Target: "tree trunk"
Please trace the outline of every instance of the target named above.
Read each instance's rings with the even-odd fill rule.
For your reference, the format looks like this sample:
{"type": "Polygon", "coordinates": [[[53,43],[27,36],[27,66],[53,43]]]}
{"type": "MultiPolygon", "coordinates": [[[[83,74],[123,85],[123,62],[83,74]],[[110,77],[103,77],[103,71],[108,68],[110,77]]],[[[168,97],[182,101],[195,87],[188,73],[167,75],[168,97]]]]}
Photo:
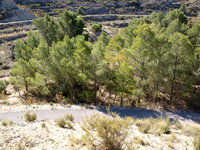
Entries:
{"type": "MultiPolygon", "coordinates": [[[[173,95],[175,84],[176,77],[176,73],[177,61],[175,62],[173,73],[173,76],[171,88],[170,98],[170,102],[172,105],[173,99],[173,95]]],[[[176,59],[177,60],[178,56],[176,56],[176,59]]]]}
{"type": "Polygon", "coordinates": [[[116,94],[113,100],[113,105],[115,101],[118,94],[116,94]]]}
{"type": "Polygon", "coordinates": [[[140,103],[140,97],[139,95],[137,102],[139,105],[140,103]]]}
{"type": "Polygon", "coordinates": [[[123,106],[123,93],[122,91],[121,102],[121,106],[123,106]]]}
{"type": "Polygon", "coordinates": [[[25,83],[26,91],[28,91],[28,84],[26,80],[25,83]]]}

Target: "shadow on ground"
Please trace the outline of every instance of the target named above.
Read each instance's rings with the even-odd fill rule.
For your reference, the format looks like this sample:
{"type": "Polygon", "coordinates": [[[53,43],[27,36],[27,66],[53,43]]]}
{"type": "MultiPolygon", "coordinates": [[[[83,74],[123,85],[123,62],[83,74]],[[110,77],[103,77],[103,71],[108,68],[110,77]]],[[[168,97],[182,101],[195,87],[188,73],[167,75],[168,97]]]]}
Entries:
{"type": "MultiPolygon", "coordinates": [[[[110,110],[112,112],[116,112],[120,117],[124,117],[129,116],[134,118],[135,119],[139,118],[141,119],[146,118],[150,118],[150,117],[154,118],[163,117],[169,117],[170,119],[170,121],[176,120],[183,121],[188,121],[198,123],[200,124],[200,115],[199,113],[187,112],[166,112],[162,111],[150,110],[143,108],[135,108],[117,107],[111,107],[110,110]]],[[[106,114],[107,112],[106,110],[101,108],[97,108],[98,111],[106,114]]]]}

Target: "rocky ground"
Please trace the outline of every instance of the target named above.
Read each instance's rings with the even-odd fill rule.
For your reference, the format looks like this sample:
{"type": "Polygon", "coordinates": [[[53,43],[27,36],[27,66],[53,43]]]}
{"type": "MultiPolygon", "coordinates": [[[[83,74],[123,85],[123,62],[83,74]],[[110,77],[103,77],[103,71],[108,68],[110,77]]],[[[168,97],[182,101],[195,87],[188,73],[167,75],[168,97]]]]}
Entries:
{"type": "MultiPolygon", "coordinates": [[[[72,123],[74,129],[69,129],[68,127],[62,128],[58,127],[54,121],[55,120],[46,120],[42,121],[36,121],[32,123],[24,123],[26,122],[14,123],[13,125],[7,126],[0,125],[0,150],[23,150],[21,149],[28,150],[56,150],[54,149],[64,150],[68,149],[72,150],[87,149],[81,141],[81,137],[84,132],[82,130],[79,123],[72,123]],[[42,127],[41,123],[45,123],[45,127],[42,127]]],[[[164,134],[160,136],[156,136],[150,133],[148,134],[143,134],[139,132],[136,125],[132,125],[128,131],[129,132],[127,140],[129,144],[131,144],[135,149],[140,150],[167,150],[171,149],[186,150],[193,150],[193,144],[194,138],[191,136],[185,136],[182,132],[182,130],[176,129],[172,129],[170,134],[164,134]]]]}
{"type": "MultiPolygon", "coordinates": [[[[0,108],[0,118],[1,122],[0,127],[0,150],[56,150],[54,149],[64,150],[68,149],[73,150],[81,150],[87,149],[81,141],[82,134],[84,133],[80,125],[85,117],[95,113],[106,114],[105,107],[102,106],[66,105],[55,104],[51,105],[46,103],[42,104],[35,104],[25,105],[21,103],[19,98],[17,94],[13,94],[1,101],[0,108]],[[73,114],[74,118],[74,122],[71,122],[73,128],[71,129],[66,126],[63,128],[57,126],[54,120],[64,116],[66,114],[73,114]],[[37,113],[37,118],[35,122],[29,123],[25,122],[24,114],[29,111],[37,113]],[[7,120],[5,119],[10,120],[14,123],[6,126],[2,124],[7,120]],[[45,124],[45,127],[42,127],[42,124],[45,124]]],[[[130,116],[135,119],[140,118],[147,118],[151,117],[156,118],[162,116],[169,117],[173,120],[177,120],[181,122],[182,128],[171,127],[171,134],[164,134],[160,136],[157,136],[151,133],[145,134],[138,131],[138,127],[133,123],[128,130],[128,135],[127,139],[128,143],[133,147],[138,150],[167,150],[171,149],[184,150],[192,150],[193,148],[194,137],[191,135],[186,135],[184,130],[186,127],[189,128],[193,126],[198,126],[200,131],[200,116],[198,113],[186,112],[168,112],[144,109],[145,108],[132,108],[112,106],[111,108],[111,112],[117,112],[119,118],[120,117],[130,116]]]]}

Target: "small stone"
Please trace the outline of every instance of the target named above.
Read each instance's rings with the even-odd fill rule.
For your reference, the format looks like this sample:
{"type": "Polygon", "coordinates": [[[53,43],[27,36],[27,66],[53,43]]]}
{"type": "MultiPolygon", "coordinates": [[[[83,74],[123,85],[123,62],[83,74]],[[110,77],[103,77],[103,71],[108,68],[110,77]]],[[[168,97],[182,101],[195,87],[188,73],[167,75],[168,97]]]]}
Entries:
{"type": "Polygon", "coordinates": [[[68,103],[67,107],[71,107],[70,103],[69,105],[68,103]]]}
{"type": "Polygon", "coordinates": [[[95,107],[90,105],[89,108],[90,109],[95,109],[95,107]]]}

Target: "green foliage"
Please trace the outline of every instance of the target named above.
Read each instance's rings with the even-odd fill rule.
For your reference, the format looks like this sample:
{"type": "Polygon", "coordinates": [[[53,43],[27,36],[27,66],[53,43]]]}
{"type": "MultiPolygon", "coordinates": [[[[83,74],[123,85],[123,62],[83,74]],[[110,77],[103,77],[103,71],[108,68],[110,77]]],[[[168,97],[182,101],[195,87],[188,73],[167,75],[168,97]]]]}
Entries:
{"type": "Polygon", "coordinates": [[[180,11],[184,13],[186,8],[185,9],[185,5],[183,4],[182,4],[179,9],[180,11]]]}
{"type": "Polygon", "coordinates": [[[118,20],[124,20],[123,16],[118,16],[118,20]]]}
{"type": "Polygon", "coordinates": [[[71,122],[67,121],[69,122],[66,122],[66,124],[69,129],[73,129],[73,124],[72,126],[71,122]]]}
{"type": "MultiPolygon", "coordinates": [[[[29,32],[26,41],[17,41],[14,52],[15,59],[17,62],[12,68],[10,81],[14,88],[18,91],[24,88],[35,95],[46,97],[55,97],[57,93],[62,92],[62,98],[57,99],[58,102],[65,100],[71,103],[93,103],[97,104],[98,100],[102,98],[98,91],[102,88],[111,95],[114,95],[113,102],[119,101],[122,106],[125,98],[127,103],[132,101],[140,103],[141,99],[147,99],[152,98],[156,101],[162,99],[163,95],[170,95],[171,102],[179,103],[179,100],[191,100],[192,104],[198,104],[198,92],[195,92],[194,88],[199,78],[197,70],[198,70],[200,61],[198,57],[200,53],[199,46],[200,29],[199,25],[191,26],[187,24],[187,18],[181,10],[175,9],[168,12],[166,16],[161,13],[152,13],[149,18],[135,19],[131,20],[128,27],[121,30],[119,34],[110,39],[104,31],[95,43],[89,43],[83,34],[84,22],[82,18],[75,13],[69,11],[65,11],[59,15],[57,21],[47,15],[45,17],[36,19],[33,24],[38,28],[38,33],[29,32]]],[[[98,31],[102,29],[102,24],[92,24],[93,31],[98,31]]]]}
{"type": "Polygon", "coordinates": [[[64,128],[66,124],[66,120],[64,118],[60,118],[55,120],[56,125],[62,128],[64,128]]]}
{"type": "Polygon", "coordinates": [[[74,116],[72,114],[68,115],[70,114],[66,114],[64,118],[66,119],[64,120],[69,120],[73,122],[74,120],[74,116]]]}
{"type": "Polygon", "coordinates": [[[7,82],[9,81],[4,80],[0,80],[0,92],[3,92],[6,88],[9,83],[7,82]]]}
{"type": "Polygon", "coordinates": [[[184,128],[183,129],[183,133],[188,136],[198,137],[200,134],[200,126],[198,125],[192,125],[188,126],[184,128]]]}
{"type": "Polygon", "coordinates": [[[34,113],[30,114],[30,112],[29,110],[26,114],[25,112],[24,118],[25,116],[25,121],[28,122],[32,122],[36,120],[37,119],[37,115],[34,113]]]}
{"type": "Polygon", "coordinates": [[[41,127],[44,128],[46,127],[46,125],[43,121],[43,123],[41,123],[41,127]]]}
{"type": "Polygon", "coordinates": [[[154,12],[150,15],[149,20],[153,23],[157,23],[155,24],[162,23],[163,19],[165,18],[164,14],[160,13],[156,13],[154,12]]]}
{"type": "Polygon", "coordinates": [[[79,7],[77,10],[77,15],[83,15],[82,9],[79,7]]]}
{"type": "Polygon", "coordinates": [[[6,120],[1,120],[1,124],[4,126],[12,126],[13,124],[14,123],[10,120],[4,119],[6,120]]]}
{"type": "Polygon", "coordinates": [[[62,40],[66,34],[70,37],[70,38],[75,37],[82,34],[84,30],[83,29],[85,26],[85,24],[81,16],[77,16],[76,13],[69,11],[65,11],[59,15],[61,17],[58,20],[58,24],[60,31],[59,39],[61,39],[62,40]]]}
{"type": "Polygon", "coordinates": [[[51,45],[53,41],[56,42],[57,40],[57,34],[58,26],[54,19],[51,17],[47,15],[43,16],[45,17],[38,18],[33,21],[34,26],[38,29],[40,33],[44,38],[48,44],[49,45],[51,45]]]}
{"type": "Polygon", "coordinates": [[[3,20],[3,15],[0,15],[0,21],[3,20]]]}
{"type": "Polygon", "coordinates": [[[137,119],[136,122],[136,126],[138,126],[138,130],[142,133],[146,133],[144,134],[148,133],[148,132],[150,129],[152,125],[152,122],[153,124],[152,118],[147,118],[149,119],[142,119],[144,120],[140,119],[137,119]]]}
{"type": "Polygon", "coordinates": [[[159,118],[154,121],[154,124],[152,129],[155,135],[169,134],[170,132],[170,128],[171,124],[169,118],[161,118],[163,117],[159,118]]]}
{"type": "Polygon", "coordinates": [[[193,144],[194,144],[194,148],[195,150],[199,150],[200,148],[200,134],[196,139],[195,137],[193,144]]]}
{"type": "Polygon", "coordinates": [[[169,133],[170,132],[170,128],[171,124],[169,120],[169,118],[163,118],[162,117],[155,119],[151,118],[143,119],[137,119],[136,121],[136,125],[137,125],[139,130],[141,133],[145,133],[145,134],[149,132],[150,130],[153,134],[158,135],[160,135],[169,133]]]}
{"type": "Polygon", "coordinates": [[[188,23],[188,19],[187,18],[182,11],[178,9],[174,9],[174,10],[168,12],[166,16],[166,18],[169,22],[173,22],[172,21],[177,19],[182,23],[187,24],[188,23]]]}
{"type": "Polygon", "coordinates": [[[85,26],[83,19],[79,16],[76,15],[76,13],[69,11],[65,11],[59,15],[58,22],[57,22],[51,17],[47,15],[43,16],[45,17],[35,19],[33,22],[34,26],[40,31],[40,33],[44,38],[48,45],[52,45],[53,42],[61,41],[63,40],[65,35],[68,35],[70,38],[75,37],[78,35],[80,35],[83,33],[83,29],[85,26]]]}
{"type": "Polygon", "coordinates": [[[101,116],[98,114],[94,114],[87,118],[81,125],[82,128],[84,132],[84,134],[82,138],[83,141],[89,149],[104,149],[111,150],[115,149],[120,150],[124,149],[125,145],[125,142],[128,135],[127,129],[130,124],[132,120],[133,119],[127,118],[124,119],[120,118],[112,118],[111,116],[107,116],[105,115],[101,116]]]}
{"type": "Polygon", "coordinates": [[[97,24],[93,24],[91,27],[91,29],[94,33],[95,32],[101,31],[102,27],[102,24],[100,23],[95,23],[97,24]]]}

